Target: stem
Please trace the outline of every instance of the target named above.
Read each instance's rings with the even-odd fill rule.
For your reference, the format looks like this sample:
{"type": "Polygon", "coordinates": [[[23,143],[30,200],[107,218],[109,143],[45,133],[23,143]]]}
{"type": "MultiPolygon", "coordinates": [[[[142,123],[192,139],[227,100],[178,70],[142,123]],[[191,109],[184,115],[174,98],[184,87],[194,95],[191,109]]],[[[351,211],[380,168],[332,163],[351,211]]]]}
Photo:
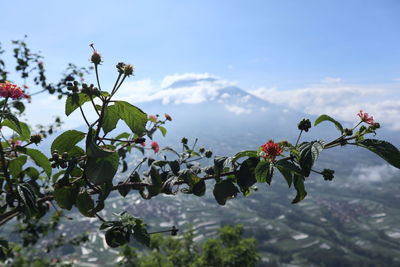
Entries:
{"type": "Polygon", "coordinates": [[[95,215],[100,221],[105,222],[107,221],[99,215],[97,214],[99,213],[95,213],[95,215]]]}
{"type": "Polygon", "coordinates": [[[100,114],[97,109],[93,99],[92,95],[89,95],[89,96],[91,100],[91,102],[95,111],[100,118],[100,114]]]}
{"type": "Polygon", "coordinates": [[[3,170],[4,175],[8,185],[9,185],[11,193],[12,192],[13,192],[12,184],[9,173],[8,172],[8,165],[7,167],[5,157],[4,151],[1,140],[0,143],[0,154],[1,162],[3,170]]]}
{"type": "Polygon", "coordinates": [[[3,105],[2,113],[0,117],[0,123],[3,121],[6,107],[8,99],[10,98],[8,97],[7,96],[3,105]]]}
{"type": "Polygon", "coordinates": [[[81,106],[80,104],[79,108],[83,117],[85,121],[85,122],[90,129],[90,125],[85,115],[81,106]]]}
{"type": "Polygon", "coordinates": [[[95,64],[95,70],[96,78],[98,86],[98,88],[101,92],[101,87],[99,79],[98,70],[98,64],[95,64]]]}
{"type": "Polygon", "coordinates": [[[117,87],[113,89],[113,90],[111,94],[110,98],[115,94],[122,84],[127,76],[128,75],[124,75],[121,81],[117,87]]]}
{"type": "Polygon", "coordinates": [[[295,146],[297,146],[303,131],[304,130],[301,130],[297,139],[295,146]]]}

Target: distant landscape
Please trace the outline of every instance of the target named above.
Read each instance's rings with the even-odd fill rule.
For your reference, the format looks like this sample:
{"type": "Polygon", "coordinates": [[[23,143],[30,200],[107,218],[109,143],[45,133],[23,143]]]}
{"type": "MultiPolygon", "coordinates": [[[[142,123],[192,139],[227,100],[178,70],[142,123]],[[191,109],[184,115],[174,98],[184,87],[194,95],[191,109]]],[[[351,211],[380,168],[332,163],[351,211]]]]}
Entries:
{"type": "MultiPolygon", "coordinates": [[[[227,224],[244,224],[245,236],[251,236],[257,238],[262,258],[261,265],[268,263],[272,266],[292,265],[345,266],[374,266],[378,263],[387,266],[395,266],[399,264],[400,230],[398,223],[400,219],[400,208],[397,204],[400,199],[400,173],[369,152],[356,148],[340,147],[323,153],[317,169],[326,167],[335,169],[336,175],[333,181],[327,182],[317,175],[311,175],[306,182],[308,195],[304,201],[294,205],[290,204],[295,194],[294,188],[289,188],[282,177],[276,176],[270,186],[260,185],[257,191],[247,198],[241,197],[228,201],[226,206],[219,206],[212,196],[212,191],[208,190],[206,197],[187,196],[180,192],[179,197],[158,196],[150,200],[144,200],[135,192],[131,192],[123,201],[116,195],[108,200],[109,206],[101,215],[111,218],[114,211],[125,210],[136,216],[143,218],[150,226],[149,231],[157,231],[176,225],[181,233],[187,231],[191,225],[196,229],[196,242],[215,235],[217,228],[227,224]],[[347,153],[339,154],[340,149],[344,149],[347,153]]],[[[296,136],[296,123],[304,117],[313,119],[314,117],[292,110],[282,111],[282,107],[268,103],[236,87],[229,87],[220,91],[212,100],[208,100],[201,104],[174,104],[164,105],[157,100],[138,105],[150,114],[162,114],[166,110],[174,119],[167,127],[168,133],[165,139],[159,133],[155,137],[162,147],[177,143],[184,135],[192,141],[199,135],[198,145],[212,149],[216,155],[231,155],[239,150],[255,149],[269,138],[286,138],[292,141],[296,136]],[[244,98],[249,99],[240,106],[261,110],[250,114],[234,114],[225,108],[226,103],[234,105],[244,98]]],[[[117,251],[106,247],[102,233],[90,234],[90,241],[81,248],[64,248],[60,253],[70,259],[78,259],[83,263],[102,263],[107,259],[111,267],[110,257],[117,261],[117,251]]],[[[75,229],[94,230],[100,223],[95,219],[86,218],[80,221],[65,221],[60,229],[72,236],[75,229]]],[[[315,127],[303,138],[310,139],[318,137],[329,139],[333,138],[331,124],[315,127]]],[[[395,132],[385,129],[383,134],[396,145],[400,144],[395,132]]],[[[137,157],[132,153],[129,161],[133,167],[137,157]]],[[[118,176],[125,179],[129,171],[118,176]]],[[[73,211],[69,216],[79,218],[73,211]]]]}

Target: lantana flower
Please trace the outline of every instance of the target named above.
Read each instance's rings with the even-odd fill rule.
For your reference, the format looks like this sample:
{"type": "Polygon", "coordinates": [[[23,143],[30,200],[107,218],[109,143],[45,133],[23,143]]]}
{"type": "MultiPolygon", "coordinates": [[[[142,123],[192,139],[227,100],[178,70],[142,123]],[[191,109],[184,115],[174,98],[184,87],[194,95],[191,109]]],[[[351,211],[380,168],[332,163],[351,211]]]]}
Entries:
{"type": "Polygon", "coordinates": [[[157,117],[154,115],[149,115],[148,118],[149,120],[155,123],[156,121],[157,123],[157,117]]]}
{"type": "Polygon", "coordinates": [[[151,149],[153,149],[156,154],[158,152],[160,148],[158,143],[156,141],[152,141],[151,144],[151,149]]]}
{"type": "Polygon", "coordinates": [[[164,115],[165,117],[168,121],[172,121],[172,117],[168,114],[165,113],[164,115]]]}
{"type": "Polygon", "coordinates": [[[260,156],[264,158],[269,159],[272,161],[276,159],[275,158],[281,154],[282,154],[283,150],[281,146],[279,144],[275,143],[271,140],[268,141],[268,142],[262,145],[261,144],[260,150],[261,148],[260,156]]]}
{"type": "Polygon", "coordinates": [[[372,116],[370,118],[368,114],[369,113],[364,113],[361,109],[360,112],[357,114],[360,118],[362,122],[365,122],[371,125],[375,124],[374,123],[374,120],[372,116]]]}
{"type": "Polygon", "coordinates": [[[24,93],[22,89],[18,86],[7,81],[4,83],[0,83],[0,96],[2,97],[15,99],[26,98],[30,98],[30,96],[24,93]]]}

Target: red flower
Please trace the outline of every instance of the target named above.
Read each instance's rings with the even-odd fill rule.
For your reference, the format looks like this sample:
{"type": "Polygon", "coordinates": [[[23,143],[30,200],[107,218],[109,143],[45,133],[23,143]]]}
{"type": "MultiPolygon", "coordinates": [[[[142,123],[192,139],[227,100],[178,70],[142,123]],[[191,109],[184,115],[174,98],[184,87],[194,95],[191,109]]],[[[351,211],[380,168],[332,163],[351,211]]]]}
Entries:
{"type": "Polygon", "coordinates": [[[164,115],[165,117],[168,121],[172,121],[172,117],[168,114],[165,113],[164,115]]]}
{"type": "Polygon", "coordinates": [[[370,117],[369,118],[368,113],[364,113],[361,109],[360,112],[357,114],[360,118],[362,122],[365,122],[371,125],[375,124],[374,123],[374,120],[372,116],[370,117]]]}
{"type": "Polygon", "coordinates": [[[156,141],[152,141],[151,144],[151,149],[153,149],[156,154],[158,152],[160,148],[157,142],[156,141]]]}
{"type": "Polygon", "coordinates": [[[0,83],[0,96],[3,97],[15,99],[24,98],[30,98],[30,96],[24,93],[20,87],[14,84],[12,84],[6,81],[6,83],[0,83]]]}
{"type": "Polygon", "coordinates": [[[280,145],[275,143],[271,140],[268,141],[268,142],[262,145],[261,144],[260,150],[261,148],[261,154],[260,152],[261,157],[270,159],[272,161],[283,152],[283,150],[280,145]]]}

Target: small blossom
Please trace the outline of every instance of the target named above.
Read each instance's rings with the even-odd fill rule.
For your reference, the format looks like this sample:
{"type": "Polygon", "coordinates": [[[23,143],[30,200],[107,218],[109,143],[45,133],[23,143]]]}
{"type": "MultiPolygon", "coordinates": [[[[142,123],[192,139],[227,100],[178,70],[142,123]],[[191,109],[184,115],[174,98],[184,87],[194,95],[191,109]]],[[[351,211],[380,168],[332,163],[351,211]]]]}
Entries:
{"type": "Polygon", "coordinates": [[[372,116],[370,117],[369,118],[368,113],[364,113],[361,109],[360,112],[357,114],[360,118],[362,122],[365,122],[371,125],[375,124],[374,123],[374,120],[372,116]]]}
{"type": "Polygon", "coordinates": [[[147,143],[143,142],[139,144],[143,147],[147,146],[146,145],[146,144],[147,143]]]}
{"type": "Polygon", "coordinates": [[[172,117],[168,114],[165,113],[164,115],[165,117],[168,121],[172,121],[172,117]]]}
{"type": "Polygon", "coordinates": [[[151,144],[151,149],[153,149],[156,154],[158,152],[160,148],[157,142],[156,141],[152,141],[151,144]]]}
{"type": "Polygon", "coordinates": [[[10,143],[12,148],[15,149],[16,147],[21,145],[23,143],[19,140],[15,139],[13,139],[9,140],[10,143]]]}
{"type": "Polygon", "coordinates": [[[283,150],[280,145],[275,143],[271,140],[268,141],[268,142],[262,145],[261,144],[260,150],[261,148],[261,154],[260,152],[261,157],[270,159],[272,161],[283,152],[283,150]]]}
{"type": "Polygon", "coordinates": [[[0,96],[3,97],[15,99],[26,98],[30,98],[30,96],[24,93],[20,87],[14,84],[12,84],[7,81],[8,82],[2,83],[0,83],[0,96]]]}
{"type": "Polygon", "coordinates": [[[154,115],[149,115],[148,118],[150,121],[155,122],[157,121],[157,117],[154,115]]]}

